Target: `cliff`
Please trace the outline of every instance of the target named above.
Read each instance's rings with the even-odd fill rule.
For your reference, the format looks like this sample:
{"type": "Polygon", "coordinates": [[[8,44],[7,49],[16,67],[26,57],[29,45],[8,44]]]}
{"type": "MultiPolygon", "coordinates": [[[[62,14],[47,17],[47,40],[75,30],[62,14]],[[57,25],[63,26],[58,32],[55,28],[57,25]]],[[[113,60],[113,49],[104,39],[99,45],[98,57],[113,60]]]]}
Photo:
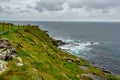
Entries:
{"type": "MultiPolygon", "coordinates": [[[[24,26],[25,27],[20,26],[18,30],[18,28],[12,30],[8,32],[3,32],[5,33],[0,34],[0,38],[3,39],[8,39],[9,42],[11,47],[15,48],[16,55],[14,56],[17,58],[4,59],[3,61],[7,62],[6,67],[7,67],[5,71],[3,71],[0,75],[0,80],[107,80],[120,80],[120,79],[116,77],[111,75],[110,73],[106,73],[101,70],[90,65],[84,60],[80,58],[69,54],[56,47],[55,45],[57,42],[57,41],[51,38],[45,31],[41,30],[40,30],[38,26],[28,26],[30,27],[24,26]],[[20,66],[16,65],[20,62],[23,64],[20,66]]],[[[0,53],[1,55],[1,51],[0,53]]]]}

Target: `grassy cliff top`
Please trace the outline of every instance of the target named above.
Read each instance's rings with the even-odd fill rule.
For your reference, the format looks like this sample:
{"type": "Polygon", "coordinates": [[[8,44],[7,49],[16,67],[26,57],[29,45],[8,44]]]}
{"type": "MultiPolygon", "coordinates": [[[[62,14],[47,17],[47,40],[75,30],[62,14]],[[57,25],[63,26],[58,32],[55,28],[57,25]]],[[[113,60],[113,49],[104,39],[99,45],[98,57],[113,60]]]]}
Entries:
{"type": "MultiPolygon", "coordinates": [[[[8,38],[12,46],[16,48],[18,56],[19,56],[22,58],[24,65],[20,67],[18,66],[16,66],[16,62],[14,59],[6,62],[8,62],[8,69],[4,73],[0,75],[0,80],[91,80],[101,78],[99,79],[116,80],[120,80],[116,77],[109,74],[104,73],[103,71],[90,65],[84,60],[75,56],[68,54],[63,51],[59,49],[54,45],[53,45],[56,41],[49,36],[46,32],[39,29],[39,27],[35,26],[28,26],[30,27],[24,26],[26,27],[15,28],[12,30],[8,32],[4,32],[3,34],[0,34],[0,38],[8,38]]],[[[15,24],[14,26],[16,26],[15,24]]]]}

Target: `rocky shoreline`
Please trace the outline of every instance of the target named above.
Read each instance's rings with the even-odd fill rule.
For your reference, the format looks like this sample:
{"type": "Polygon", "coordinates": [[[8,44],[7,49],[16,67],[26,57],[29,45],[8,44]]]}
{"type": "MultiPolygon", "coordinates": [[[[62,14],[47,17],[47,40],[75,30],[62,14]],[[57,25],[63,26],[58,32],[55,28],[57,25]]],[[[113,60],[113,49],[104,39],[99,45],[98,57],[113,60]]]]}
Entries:
{"type": "MultiPolygon", "coordinates": [[[[91,64],[92,66],[95,66],[96,68],[101,69],[103,72],[107,74],[112,74],[112,73],[104,68],[100,68],[100,67],[94,65],[94,62],[90,62],[88,60],[89,64],[91,64]]],[[[67,43],[61,40],[56,40],[56,43],[54,44],[56,46],[59,48],[59,46],[63,46],[70,43],[67,43]]],[[[91,41],[89,42],[90,44],[94,45],[94,44],[98,44],[91,41]]],[[[71,62],[73,62],[73,60],[72,59],[65,59],[71,62]]],[[[82,67],[86,69],[86,67],[82,67]]],[[[65,51],[65,49],[62,49],[63,50],[65,51]]],[[[84,42],[84,43],[87,43],[87,42],[84,42]]],[[[61,49],[61,48],[60,48],[61,49]]],[[[117,75],[116,76],[117,76],[117,75]]]]}

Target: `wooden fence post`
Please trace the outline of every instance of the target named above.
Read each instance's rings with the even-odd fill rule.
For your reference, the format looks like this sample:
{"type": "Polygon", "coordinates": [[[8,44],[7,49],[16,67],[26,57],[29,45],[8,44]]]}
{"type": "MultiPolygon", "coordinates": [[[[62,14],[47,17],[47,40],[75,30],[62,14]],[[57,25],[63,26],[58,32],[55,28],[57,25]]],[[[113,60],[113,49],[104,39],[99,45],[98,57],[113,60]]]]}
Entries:
{"type": "Polygon", "coordinates": [[[30,24],[28,24],[28,27],[30,27],[30,24]]]}
{"type": "Polygon", "coordinates": [[[8,33],[9,31],[9,22],[8,24],[8,33]]]}
{"type": "Polygon", "coordinates": [[[18,31],[19,29],[19,23],[18,25],[18,31]]]}
{"type": "Polygon", "coordinates": [[[4,33],[4,22],[2,23],[3,31],[4,33]]]}
{"type": "Polygon", "coordinates": [[[11,30],[12,28],[12,23],[11,25],[11,30]]]}

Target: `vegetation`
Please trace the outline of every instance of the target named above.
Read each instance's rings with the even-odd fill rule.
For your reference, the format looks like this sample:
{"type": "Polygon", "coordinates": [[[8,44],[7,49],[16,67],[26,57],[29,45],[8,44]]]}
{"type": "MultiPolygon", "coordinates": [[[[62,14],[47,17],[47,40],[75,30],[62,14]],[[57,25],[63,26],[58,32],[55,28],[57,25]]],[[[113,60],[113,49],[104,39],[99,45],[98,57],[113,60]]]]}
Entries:
{"type": "MultiPolygon", "coordinates": [[[[22,58],[24,65],[20,67],[16,66],[16,62],[17,61],[13,60],[8,61],[8,70],[2,74],[0,76],[0,80],[92,80],[92,78],[88,76],[84,76],[81,74],[86,74],[88,73],[93,74],[99,76],[108,80],[120,80],[120,79],[116,77],[109,74],[105,74],[104,72],[97,68],[93,67],[90,65],[84,60],[75,56],[68,54],[65,52],[59,49],[54,45],[55,41],[55,40],[50,37],[49,36],[46,32],[39,29],[39,27],[35,26],[31,26],[27,27],[28,26],[24,27],[16,28],[13,29],[9,32],[4,32],[4,33],[0,35],[0,38],[8,38],[12,46],[14,46],[17,50],[17,54],[22,58]],[[84,66],[88,67],[89,70],[84,70],[79,66],[84,66]]],[[[16,26],[15,24],[14,26],[16,26]]]]}

